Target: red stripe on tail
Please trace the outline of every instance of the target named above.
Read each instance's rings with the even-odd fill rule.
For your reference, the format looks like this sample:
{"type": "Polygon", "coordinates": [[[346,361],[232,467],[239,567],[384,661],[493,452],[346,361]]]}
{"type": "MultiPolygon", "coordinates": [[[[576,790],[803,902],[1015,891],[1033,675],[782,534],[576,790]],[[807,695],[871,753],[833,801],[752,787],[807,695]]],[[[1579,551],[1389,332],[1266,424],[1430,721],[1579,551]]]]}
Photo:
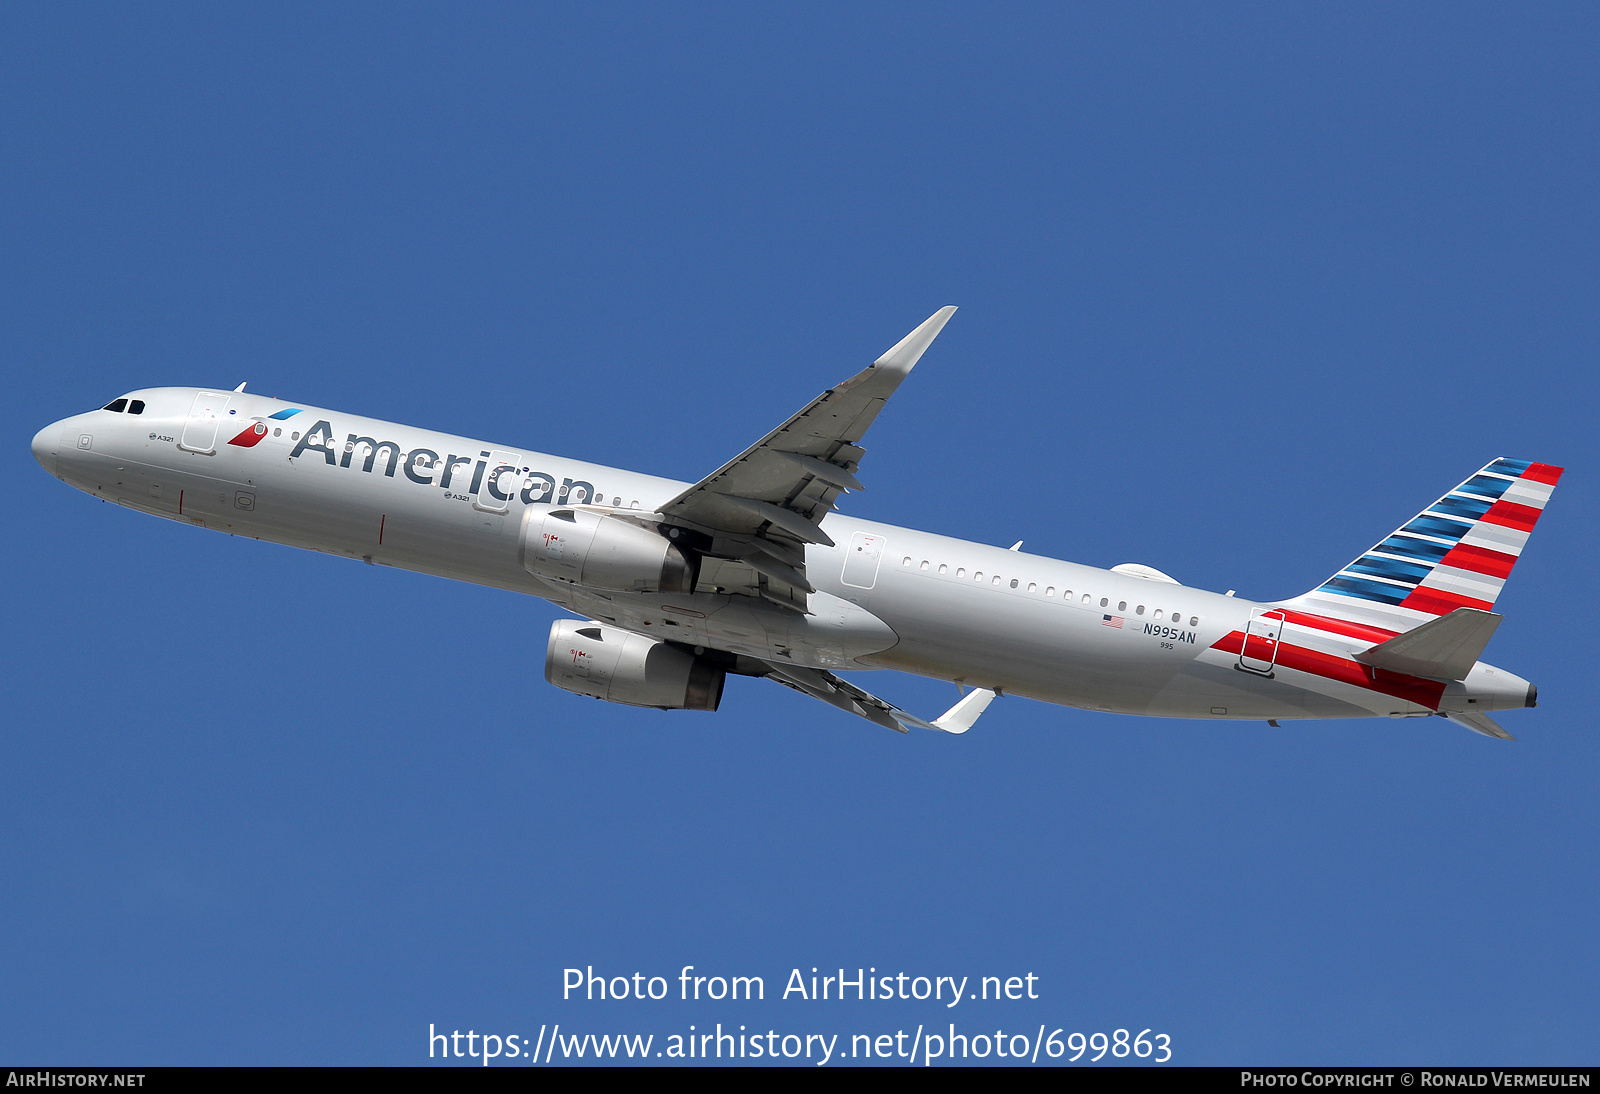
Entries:
{"type": "Polygon", "coordinates": [[[1466,544],[1458,544],[1439,561],[1438,565],[1457,568],[1503,579],[1509,576],[1517,560],[1516,556],[1466,544]]]}
{"type": "Polygon", "coordinates": [[[1539,508],[1502,500],[1494,503],[1481,519],[1486,522],[1525,531],[1532,531],[1541,513],[1539,508]]]}
{"type": "Polygon", "coordinates": [[[1399,606],[1436,615],[1442,615],[1461,607],[1475,608],[1487,611],[1492,609],[1493,603],[1436,588],[1417,587],[1399,606]]]}

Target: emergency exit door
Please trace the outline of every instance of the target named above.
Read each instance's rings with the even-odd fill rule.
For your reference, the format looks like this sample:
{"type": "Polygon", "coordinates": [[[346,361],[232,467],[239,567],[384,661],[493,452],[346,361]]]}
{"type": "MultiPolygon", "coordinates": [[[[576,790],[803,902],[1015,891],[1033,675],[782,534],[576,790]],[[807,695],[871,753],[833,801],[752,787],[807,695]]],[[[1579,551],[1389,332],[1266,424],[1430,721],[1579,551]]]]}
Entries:
{"type": "Polygon", "coordinates": [[[214,454],[217,433],[221,420],[225,417],[230,396],[225,394],[202,392],[196,396],[179,442],[179,447],[184,450],[204,454],[214,454]]]}

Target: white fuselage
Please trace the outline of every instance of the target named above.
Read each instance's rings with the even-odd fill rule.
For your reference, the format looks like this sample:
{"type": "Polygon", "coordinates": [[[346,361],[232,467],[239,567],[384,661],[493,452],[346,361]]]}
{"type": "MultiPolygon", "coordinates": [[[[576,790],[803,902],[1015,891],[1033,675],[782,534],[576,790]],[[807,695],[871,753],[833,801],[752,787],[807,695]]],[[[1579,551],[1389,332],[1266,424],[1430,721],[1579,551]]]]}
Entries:
{"type": "Polygon", "coordinates": [[[657,638],[824,669],[890,668],[1061,704],[1122,713],[1201,718],[1275,719],[1426,715],[1442,710],[1489,711],[1527,705],[1527,681],[1480,663],[1465,682],[1383,690],[1362,681],[1350,655],[1374,644],[1370,638],[1329,636],[1284,623],[1281,643],[1300,655],[1246,667],[1230,642],[1271,607],[1205,591],[832,513],[822,525],[837,546],[809,546],[804,570],[815,587],[806,615],[753,597],[718,592],[716,561],[709,559],[694,594],[609,593],[536,577],[523,565],[523,518],[533,505],[553,502],[652,512],[683,491],[686,483],[243,393],[226,394],[214,438],[186,436],[197,394],[211,389],[163,388],[132,393],[146,405],[142,414],[93,411],[48,426],[34,440],[34,453],[52,473],[88,493],[141,511],[220,531],[540,596],[576,613],[657,638]],[[495,498],[483,472],[501,462],[517,467],[515,487],[495,498]],[[267,427],[250,446],[228,443],[256,419],[267,427]],[[320,424],[332,431],[328,449],[301,445],[320,424]],[[875,542],[876,559],[852,549],[875,542]]]}

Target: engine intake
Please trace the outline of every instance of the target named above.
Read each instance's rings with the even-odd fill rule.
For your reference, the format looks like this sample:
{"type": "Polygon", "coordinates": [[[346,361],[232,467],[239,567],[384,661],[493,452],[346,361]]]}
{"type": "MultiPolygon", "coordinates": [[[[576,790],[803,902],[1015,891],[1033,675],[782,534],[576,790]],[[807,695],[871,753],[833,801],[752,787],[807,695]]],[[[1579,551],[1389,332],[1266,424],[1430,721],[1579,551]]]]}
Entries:
{"type": "Polygon", "coordinates": [[[523,519],[520,548],[522,566],[537,576],[613,591],[692,594],[699,569],[699,558],[651,529],[607,515],[573,507],[530,505],[523,519]]]}
{"type": "Polygon", "coordinates": [[[726,677],[725,670],[696,655],[659,641],[600,623],[561,619],[551,627],[545,673],[548,682],[571,692],[621,704],[645,707],[713,711],[718,708],[726,677]]]}

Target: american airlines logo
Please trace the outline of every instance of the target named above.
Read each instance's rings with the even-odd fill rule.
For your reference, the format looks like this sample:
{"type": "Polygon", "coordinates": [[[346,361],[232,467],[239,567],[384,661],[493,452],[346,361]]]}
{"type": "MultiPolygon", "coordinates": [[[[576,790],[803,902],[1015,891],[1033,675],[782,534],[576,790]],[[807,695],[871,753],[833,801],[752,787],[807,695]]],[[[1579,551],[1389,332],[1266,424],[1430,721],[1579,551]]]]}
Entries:
{"type": "MultiPolygon", "coordinates": [[[[490,452],[480,451],[477,458],[449,453],[442,455],[422,447],[403,454],[398,442],[348,434],[341,454],[334,443],[331,422],[319,421],[302,436],[289,456],[293,459],[312,452],[321,453],[327,465],[373,473],[382,457],[382,475],[393,478],[398,468],[410,482],[473,494],[484,492],[497,501],[508,502],[516,496],[525,504],[580,503],[593,500],[599,495],[591,482],[564,478],[559,482],[549,473],[501,463],[490,469],[490,452]],[[459,480],[466,474],[460,468],[471,468],[470,485],[463,487],[459,480]],[[353,457],[364,448],[364,460],[353,464],[353,457]]],[[[266,432],[264,427],[256,434],[257,423],[240,436],[254,436],[244,446],[253,446],[266,432]]]]}

